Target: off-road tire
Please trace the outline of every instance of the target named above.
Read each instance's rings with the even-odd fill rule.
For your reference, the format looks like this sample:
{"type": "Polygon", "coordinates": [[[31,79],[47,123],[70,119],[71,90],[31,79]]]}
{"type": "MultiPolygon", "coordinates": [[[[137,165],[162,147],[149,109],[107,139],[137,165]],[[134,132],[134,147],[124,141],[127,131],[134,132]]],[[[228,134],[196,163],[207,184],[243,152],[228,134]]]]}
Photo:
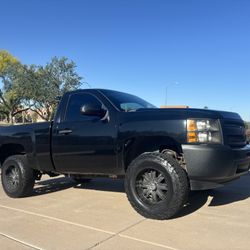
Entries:
{"type": "Polygon", "coordinates": [[[1,176],[2,185],[5,192],[9,197],[15,198],[19,198],[28,196],[32,194],[36,176],[35,170],[34,170],[28,166],[26,156],[24,155],[15,155],[8,157],[4,162],[2,167],[1,176]],[[15,179],[12,178],[12,170],[14,174],[15,172],[15,179]]]}
{"type": "Polygon", "coordinates": [[[138,213],[147,218],[162,220],[171,218],[178,213],[186,201],[187,200],[190,188],[187,173],[173,157],[167,154],[151,152],[149,153],[144,153],[137,157],[128,167],[125,178],[125,189],[128,199],[133,207],[138,213]],[[155,171],[154,175],[159,175],[156,179],[160,180],[164,175],[164,183],[153,182],[153,188],[157,194],[158,188],[163,186],[165,190],[161,190],[161,195],[162,196],[154,196],[156,203],[149,204],[154,199],[150,196],[150,192],[152,188],[149,184],[147,187],[146,192],[144,188],[142,192],[137,191],[139,186],[145,187],[144,180],[145,184],[149,180],[145,176],[145,173],[150,173],[149,177],[152,177],[154,171],[155,171]],[[150,186],[149,199],[144,193],[148,194],[148,187],[150,186]],[[145,177],[143,181],[139,179],[145,177]],[[161,200],[160,197],[165,197],[161,200]],[[164,191],[164,196],[162,195],[164,191]]]}

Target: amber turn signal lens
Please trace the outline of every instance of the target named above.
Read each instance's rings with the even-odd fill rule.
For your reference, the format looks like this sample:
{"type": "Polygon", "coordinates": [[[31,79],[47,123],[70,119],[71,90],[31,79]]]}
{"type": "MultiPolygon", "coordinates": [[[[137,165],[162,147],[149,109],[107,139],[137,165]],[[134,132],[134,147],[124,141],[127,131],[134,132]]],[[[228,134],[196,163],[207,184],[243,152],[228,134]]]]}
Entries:
{"type": "Polygon", "coordinates": [[[187,130],[190,131],[196,131],[197,129],[197,124],[195,120],[187,120],[187,130]]]}
{"type": "Polygon", "coordinates": [[[190,143],[194,143],[198,142],[198,136],[196,132],[188,132],[187,135],[187,141],[190,143]]]}

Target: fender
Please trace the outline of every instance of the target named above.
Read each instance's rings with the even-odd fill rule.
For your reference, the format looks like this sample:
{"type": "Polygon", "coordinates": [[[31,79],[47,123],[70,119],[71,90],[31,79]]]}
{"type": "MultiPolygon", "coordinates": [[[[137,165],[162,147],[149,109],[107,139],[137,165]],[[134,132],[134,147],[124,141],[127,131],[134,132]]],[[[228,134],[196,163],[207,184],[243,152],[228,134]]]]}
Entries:
{"type": "Polygon", "coordinates": [[[144,136],[140,136],[142,137],[131,138],[126,141],[123,146],[123,167],[125,171],[130,163],[137,157],[141,154],[145,152],[152,152],[157,151],[161,152],[167,149],[171,150],[177,153],[178,156],[182,155],[182,148],[180,143],[179,143],[174,139],[170,137],[166,136],[162,137],[163,136],[150,136],[146,137],[144,136]]]}

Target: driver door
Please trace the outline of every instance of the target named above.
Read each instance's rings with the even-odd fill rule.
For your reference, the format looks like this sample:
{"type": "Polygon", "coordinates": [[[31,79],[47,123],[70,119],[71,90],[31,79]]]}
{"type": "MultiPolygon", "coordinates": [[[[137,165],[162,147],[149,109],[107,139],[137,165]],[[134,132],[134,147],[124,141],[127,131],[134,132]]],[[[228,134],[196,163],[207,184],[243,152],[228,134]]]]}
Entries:
{"type": "Polygon", "coordinates": [[[116,137],[116,126],[108,119],[101,119],[104,117],[83,114],[81,111],[84,105],[99,105],[104,106],[99,99],[93,95],[88,93],[72,93],[69,98],[66,110],[65,116],[62,122],[55,124],[56,128],[53,133],[52,142],[52,151],[53,159],[56,169],[64,173],[100,174],[108,174],[113,172],[116,168],[115,139],[116,137]]]}

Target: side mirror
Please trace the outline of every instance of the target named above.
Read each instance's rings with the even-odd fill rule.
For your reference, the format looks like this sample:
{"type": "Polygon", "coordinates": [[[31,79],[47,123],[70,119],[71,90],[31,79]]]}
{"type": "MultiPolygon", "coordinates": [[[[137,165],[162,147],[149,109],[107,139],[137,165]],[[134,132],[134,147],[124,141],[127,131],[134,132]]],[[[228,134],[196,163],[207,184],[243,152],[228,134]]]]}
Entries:
{"type": "Polygon", "coordinates": [[[80,111],[82,115],[95,116],[103,117],[104,116],[106,111],[103,109],[102,109],[101,105],[89,103],[86,103],[88,104],[83,105],[80,110],[80,111]]]}

